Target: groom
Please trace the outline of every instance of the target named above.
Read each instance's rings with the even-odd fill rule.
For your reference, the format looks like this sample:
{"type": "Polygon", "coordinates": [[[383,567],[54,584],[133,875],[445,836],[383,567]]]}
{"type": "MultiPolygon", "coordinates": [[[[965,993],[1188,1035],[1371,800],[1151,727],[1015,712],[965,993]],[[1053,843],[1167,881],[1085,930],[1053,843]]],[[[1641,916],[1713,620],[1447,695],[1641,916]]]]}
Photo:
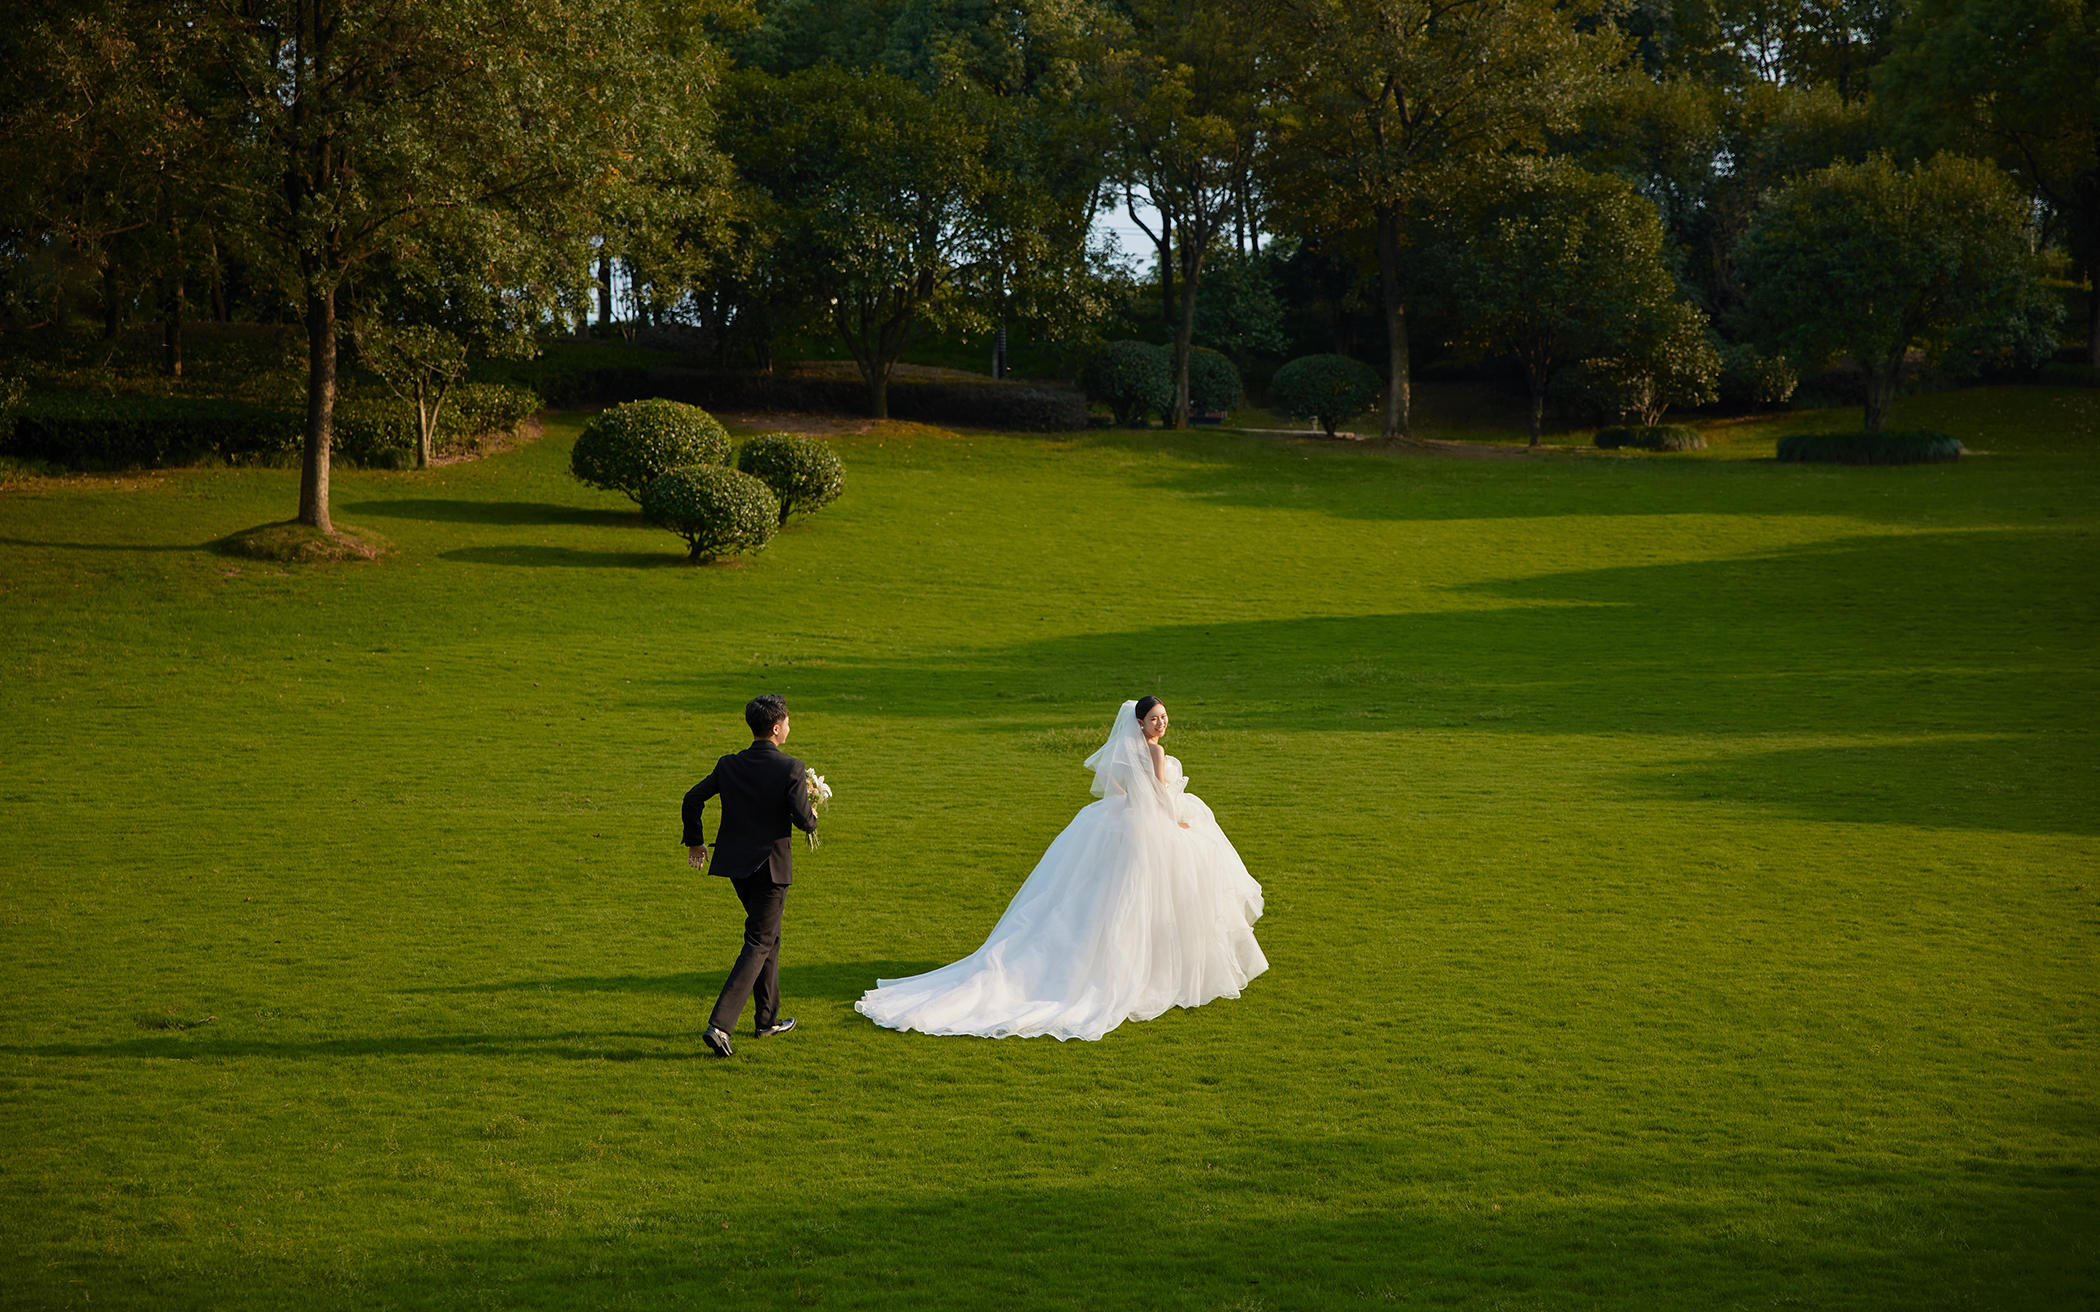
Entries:
{"type": "Polygon", "coordinates": [[[813,834],[816,828],[804,764],[780,750],[791,729],[786,701],[776,694],[754,698],[744,710],[754,741],[745,751],[719,758],[712,773],[686,793],[681,810],[690,865],[730,879],[746,914],[742,948],[717,1001],[702,1040],[720,1058],[732,1055],[730,1035],[748,997],[755,995],[755,1034],[765,1038],[795,1029],[794,1017],[779,1018],[778,956],[785,891],[792,882],[792,826],[813,834]],[[702,827],[705,802],[716,795],[722,799],[722,816],[711,865],[702,827]]]}

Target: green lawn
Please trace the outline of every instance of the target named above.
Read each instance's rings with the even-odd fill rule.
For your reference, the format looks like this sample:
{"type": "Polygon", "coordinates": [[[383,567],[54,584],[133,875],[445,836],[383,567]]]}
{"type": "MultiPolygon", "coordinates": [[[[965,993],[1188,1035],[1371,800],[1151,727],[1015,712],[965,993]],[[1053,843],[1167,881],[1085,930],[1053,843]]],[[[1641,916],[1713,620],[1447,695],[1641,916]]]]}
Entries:
{"type": "Polygon", "coordinates": [[[296,473],[248,469],[12,483],[0,509],[0,1306],[900,1308],[2077,1308],[2100,1296],[2100,641],[2100,392],[1993,390],[1907,401],[1898,423],[1945,427],[1991,453],[1951,466],[1854,470],[1754,461],[1788,428],[1856,425],[1856,411],[1729,426],[1702,455],[1445,460],[1220,433],[954,434],[900,423],[842,439],[847,495],[747,565],[687,568],[678,541],[565,474],[574,418],[518,452],[425,473],[339,472],[336,514],[396,545],[379,565],[281,568],[209,554],[202,543],[291,512],[296,473]],[[1274,966],[1239,999],[1122,1028],[1098,1044],[940,1039],[875,1030],[850,1010],[863,987],[968,952],[1086,792],[1081,764],[1122,697],[1164,696],[1176,750],[1270,897],[1259,934],[1274,966]],[[717,753],[742,746],[741,702],[783,690],[796,710],[792,745],[839,793],[789,902],[782,983],[802,1032],[708,1059],[698,1034],[739,932],[731,891],[685,869],[676,802],[717,753]]]}

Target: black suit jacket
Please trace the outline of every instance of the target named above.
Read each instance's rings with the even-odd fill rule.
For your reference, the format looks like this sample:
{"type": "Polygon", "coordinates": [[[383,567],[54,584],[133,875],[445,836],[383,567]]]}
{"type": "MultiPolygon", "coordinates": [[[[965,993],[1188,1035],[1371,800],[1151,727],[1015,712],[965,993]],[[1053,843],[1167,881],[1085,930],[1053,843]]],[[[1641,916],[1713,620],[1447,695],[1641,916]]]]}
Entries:
{"type": "Polygon", "coordinates": [[[709,866],[709,874],[737,879],[768,870],[773,884],[792,884],[792,826],[813,834],[818,820],[810,804],[805,765],[763,738],[742,752],[719,758],[713,771],[684,795],[682,811],[685,846],[706,846],[702,825],[705,802],[715,796],[722,798],[722,817],[709,866]]]}

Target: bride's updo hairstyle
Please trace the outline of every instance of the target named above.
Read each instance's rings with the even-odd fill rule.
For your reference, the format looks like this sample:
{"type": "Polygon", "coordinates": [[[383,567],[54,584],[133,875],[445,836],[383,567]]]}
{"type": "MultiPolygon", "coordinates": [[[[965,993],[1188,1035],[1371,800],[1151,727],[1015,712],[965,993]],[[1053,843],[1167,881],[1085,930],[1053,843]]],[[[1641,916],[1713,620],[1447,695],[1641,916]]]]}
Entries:
{"type": "Polygon", "coordinates": [[[1134,710],[1135,719],[1142,725],[1150,711],[1161,704],[1161,700],[1155,696],[1145,696],[1136,702],[1134,710]]]}

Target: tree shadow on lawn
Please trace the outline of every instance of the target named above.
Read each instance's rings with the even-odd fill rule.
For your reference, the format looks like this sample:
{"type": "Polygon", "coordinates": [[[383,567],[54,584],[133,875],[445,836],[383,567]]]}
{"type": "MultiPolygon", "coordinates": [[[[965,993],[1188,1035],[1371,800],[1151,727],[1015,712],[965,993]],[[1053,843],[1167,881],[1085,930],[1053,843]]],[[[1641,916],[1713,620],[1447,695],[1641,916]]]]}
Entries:
{"type": "MultiPolygon", "coordinates": [[[[1215,505],[1271,510],[1307,510],[1339,518],[1389,522],[1686,515],[1840,515],[1875,523],[2044,524],[2089,502],[2070,484],[2007,483],[1997,467],[1985,479],[1968,463],[1890,468],[1784,464],[1770,459],[1713,460],[1681,455],[1554,455],[1532,460],[1468,461],[1402,454],[1391,457],[1318,443],[1277,446],[1271,439],[1223,439],[1207,435],[1165,447],[1177,460],[1168,468],[1134,473],[1143,485],[1215,505]]],[[[1162,434],[1147,439],[1090,434],[1082,444],[1156,455],[1162,434]]]]}
{"type": "MultiPolygon", "coordinates": [[[[608,992],[712,998],[719,992],[725,977],[724,972],[685,972],[654,976],[632,975],[573,977],[463,985],[419,987],[402,990],[407,993],[438,994],[466,994],[543,991],[585,993],[608,992]]],[[[896,978],[930,971],[942,963],[882,960],[858,962],[783,964],[778,972],[783,996],[845,1000],[857,999],[880,978],[896,978]]]]}
{"type": "Polygon", "coordinates": [[[1644,767],[1622,777],[1633,796],[1742,805],[1818,821],[2046,834],[2100,836],[2100,765],[2090,737],[2052,751],[2036,736],[1927,739],[1875,745],[1802,748],[1644,767]]]}
{"type": "Polygon", "coordinates": [[[340,507],[347,517],[367,515],[442,523],[530,526],[573,525],[624,528],[654,528],[635,509],[619,510],[548,503],[454,499],[402,499],[365,501],[340,507]]]}
{"type": "Polygon", "coordinates": [[[673,552],[639,552],[597,551],[550,545],[517,544],[458,548],[439,553],[440,559],[494,565],[543,568],[550,567],[650,569],[671,566],[693,567],[686,556],[673,552]]]}
{"type": "MultiPolygon", "coordinates": [[[[624,1223],[586,1231],[520,1218],[507,1234],[409,1236],[399,1225],[333,1250],[266,1262],[184,1246],[146,1251],[167,1264],[143,1272],[162,1302],[205,1305],[298,1305],[348,1255],[357,1304],[383,1306],[480,1301],[529,1307],[980,1307],[1329,1308],[1396,1305],[1490,1307],[2080,1307],[2096,1276],[2090,1175],[2016,1163],[1945,1163],[1891,1173],[1833,1163],[1805,1171],[1746,1144],[1726,1161],[1615,1161],[1469,1171],[1396,1142],[1353,1145],[1349,1176],[1375,1170],[1391,1183],[1336,1187],[1323,1172],[1279,1170],[1301,1146],[1328,1160],[1334,1145],[1259,1133],[1220,1143],[1209,1175],[1172,1162],[1167,1180],[1148,1172],[1144,1144],[1130,1144],[1121,1184],[1014,1183],[792,1191],[776,1198],[725,1190],[714,1172],[669,1181],[628,1207],[624,1223]]],[[[137,1288],[141,1253],[118,1255],[76,1241],[62,1269],[70,1290],[137,1288]]],[[[985,1174],[1026,1173],[1047,1149],[1017,1124],[1010,1142],[978,1145],[985,1174]]]]}
{"type": "Polygon", "coordinates": [[[49,541],[6,536],[0,536],[0,545],[39,549],[106,552],[192,552],[203,553],[209,551],[216,540],[194,543],[152,543],[49,541]]]}
{"type": "MultiPolygon", "coordinates": [[[[765,674],[808,707],[837,715],[977,720],[988,733],[1097,731],[1100,708],[1148,691],[1169,699],[1190,730],[1357,732],[1451,728],[1522,734],[1705,734],[1810,733],[1864,737],[1911,733],[1991,735],[2082,727],[2064,712],[2094,706],[2090,648],[2100,621],[2088,581],[2100,567],[2090,543],[2044,530],[1857,537],[1763,556],[1574,571],[1453,588],[1454,598],[1508,604],[1445,611],[1183,624],[925,654],[908,663],[843,654],[765,674]]],[[[646,706],[703,712],[742,701],[758,668],[727,666],[635,688],[646,706]]]]}
{"type": "Polygon", "coordinates": [[[318,1060],[369,1057],[466,1056],[510,1057],[530,1056],[575,1060],[686,1060],[695,1057],[699,1025],[689,1033],[613,1031],[495,1035],[487,1034],[362,1036],[314,1040],[247,1039],[192,1029],[179,1035],[157,1035],[100,1043],[0,1044],[0,1053],[14,1056],[158,1059],[255,1058],[318,1060]],[[638,1046],[639,1040],[656,1046],[638,1046]]]}

